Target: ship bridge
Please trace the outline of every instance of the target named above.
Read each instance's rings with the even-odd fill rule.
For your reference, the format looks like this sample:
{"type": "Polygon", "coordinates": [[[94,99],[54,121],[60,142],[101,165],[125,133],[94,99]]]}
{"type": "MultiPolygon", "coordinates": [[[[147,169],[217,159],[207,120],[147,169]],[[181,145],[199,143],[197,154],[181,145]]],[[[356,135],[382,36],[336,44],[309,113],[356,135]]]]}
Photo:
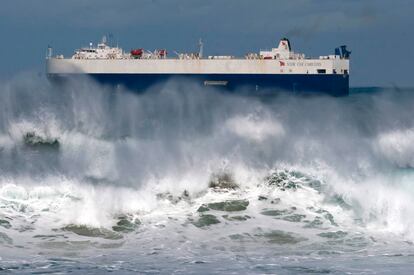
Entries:
{"type": "Polygon", "coordinates": [[[123,50],[121,48],[117,47],[111,47],[107,45],[107,41],[106,36],[104,36],[101,41],[102,42],[98,43],[96,47],[94,47],[92,41],[89,45],[89,47],[86,47],[76,50],[74,56],[73,54],[72,59],[122,59],[129,58],[129,55],[124,54],[123,50]]]}
{"type": "Polygon", "coordinates": [[[291,47],[290,41],[286,38],[282,38],[279,43],[279,44],[277,48],[273,48],[269,51],[260,51],[259,56],[262,59],[304,59],[305,55],[304,54],[294,53],[291,47]]]}

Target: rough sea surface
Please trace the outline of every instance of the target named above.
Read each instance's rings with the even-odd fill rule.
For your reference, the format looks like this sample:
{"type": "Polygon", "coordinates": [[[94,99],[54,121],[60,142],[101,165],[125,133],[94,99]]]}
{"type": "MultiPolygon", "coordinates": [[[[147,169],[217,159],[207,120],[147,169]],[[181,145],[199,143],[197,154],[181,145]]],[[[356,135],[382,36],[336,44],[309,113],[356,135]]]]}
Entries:
{"type": "Polygon", "coordinates": [[[191,83],[177,83],[173,81],[163,88],[155,87],[139,95],[120,89],[115,91],[86,80],[75,82],[65,88],[54,87],[41,77],[26,74],[0,84],[0,273],[25,274],[102,274],[110,271],[119,274],[153,273],[226,274],[410,274],[414,267],[414,89],[365,89],[343,98],[320,96],[305,97],[282,94],[276,97],[248,97],[201,90],[191,83]]]}

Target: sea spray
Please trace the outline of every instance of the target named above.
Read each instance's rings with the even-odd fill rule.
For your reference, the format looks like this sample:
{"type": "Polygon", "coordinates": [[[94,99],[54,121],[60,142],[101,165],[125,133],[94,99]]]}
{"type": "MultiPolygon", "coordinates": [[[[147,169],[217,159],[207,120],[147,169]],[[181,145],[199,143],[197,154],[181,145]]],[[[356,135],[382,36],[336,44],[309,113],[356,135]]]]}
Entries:
{"type": "Polygon", "coordinates": [[[0,85],[0,241],[14,255],[13,245],[26,248],[28,253],[80,257],[90,257],[94,249],[110,249],[122,247],[128,252],[119,257],[130,262],[128,254],[153,255],[173,255],[184,258],[202,257],[207,262],[220,262],[214,255],[219,251],[228,256],[236,254],[244,263],[257,262],[276,248],[283,255],[340,255],[344,253],[356,253],[362,249],[373,251],[381,244],[380,250],[407,251],[414,238],[413,172],[411,159],[414,97],[410,91],[399,92],[388,90],[373,94],[355,94],[347,98],[315,97],[300,97],[283,94],[267,99],[224,94],[213,90],[204,91],[192,84],[173,81],[164,87],[154,87],[139,95],[120,88],[102,87],[88,79],[63,87],[56,87],[37,77],[25,75],[0,85]]]}

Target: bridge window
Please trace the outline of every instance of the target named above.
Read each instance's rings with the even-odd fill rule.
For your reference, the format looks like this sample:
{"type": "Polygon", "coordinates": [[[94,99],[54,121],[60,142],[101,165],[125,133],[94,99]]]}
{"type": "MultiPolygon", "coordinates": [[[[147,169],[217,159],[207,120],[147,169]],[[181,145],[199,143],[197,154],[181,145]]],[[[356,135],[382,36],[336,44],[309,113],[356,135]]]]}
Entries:
{"type": "Polygon", "coordinates": [[[326,69],[318,69],[317,72],[319,74],[326,74],[326,69]]]}

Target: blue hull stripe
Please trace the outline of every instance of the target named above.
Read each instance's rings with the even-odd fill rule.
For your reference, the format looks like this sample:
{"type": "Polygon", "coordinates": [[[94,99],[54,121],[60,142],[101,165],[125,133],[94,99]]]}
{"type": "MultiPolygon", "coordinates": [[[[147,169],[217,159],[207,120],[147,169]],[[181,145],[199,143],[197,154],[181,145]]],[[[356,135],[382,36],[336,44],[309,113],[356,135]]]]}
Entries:
{"type": "MultiPolygon", "coordinates": [[[[90,77],[103,84],[116,85],[122,85],[136,92],[143,92],[155,84],[164,84],[171,80],[186,81],[190,80],[203,86],[212,86],[234,92],[241,91],[264,92],[271,92],[283,91],[301,93],[315,92],[337,96],[344,96],[349,94],[349,75],[333,74],[202,74],[204,75],[196,74],[181,75],[171,74],[89,74],[90,77]]],[[[53,79],[66,79],[69,75],[51,75],[53,79]]],[[[77,75],[70,75],[71,79],[77,75]]]]}

